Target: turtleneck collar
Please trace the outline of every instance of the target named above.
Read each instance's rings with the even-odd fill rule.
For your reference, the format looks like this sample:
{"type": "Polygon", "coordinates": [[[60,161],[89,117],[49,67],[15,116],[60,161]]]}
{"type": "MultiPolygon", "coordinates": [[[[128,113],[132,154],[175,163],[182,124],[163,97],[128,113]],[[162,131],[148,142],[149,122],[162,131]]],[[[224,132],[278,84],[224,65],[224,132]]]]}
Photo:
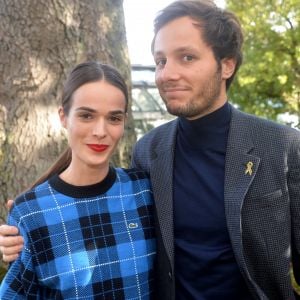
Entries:
{"type": "Polygon", "coordinates": [[[182,117],[179,118],[178,131],[178,137],[177,142],[181,143],[185,146],[193,149],[204,148],[226,148],[227,140],[229,129],[231,117],[231,106],[227,101],[222,107],[211,113],[195,120],[188,120],[182,117]]]}

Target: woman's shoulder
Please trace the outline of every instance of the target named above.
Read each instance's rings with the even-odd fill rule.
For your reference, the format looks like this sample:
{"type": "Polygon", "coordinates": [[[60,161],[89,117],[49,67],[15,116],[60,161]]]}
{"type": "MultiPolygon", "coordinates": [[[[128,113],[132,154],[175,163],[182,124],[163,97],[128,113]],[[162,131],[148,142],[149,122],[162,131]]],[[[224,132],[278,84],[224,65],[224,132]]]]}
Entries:
{"type": "Polygon", "coordinates": [[[122,177],[126,177],[133,181],[140,180],[149,180],[149,175],[144,171],[140,169],[134,168],[128,168],[130,169],[122,168],[116,168],[116,171],[118,175],[122,178],[122,177]]]}
{"type": "Polygon", "coordinates": [[[27,190],[20,194],[15,198],[14,205],[16,205],[17,206],[30,201],[31,202],[38,200],[39,198],[40,197],[49,193],[49,190],[48,181],[46,181],[34,187],[27,190]]]}
{"type": "Polygon", "coordinates": [[[117,175],[117,179],[116,184],[114,187],[118,187],[118,191],[122,191],[123,195],[129,198],[135,199],[136,203],[139,205],[143,205],[146,203],[152,206],[153,198],[151,184],[149,177],[147,173],[139,169],[133,168],[128,169],[122,168],[117,168],[116,171],[117,175]],[[143,197],[139,196],[143,195],[143,197]],[[140,200],[143,199],[143,201],[140,200]]]}
{"type": "Polygon", "coordinates": [[[136,192],[144,191],[149,193],[150,191],[151,193],[151,185],[150,181],[149,176],[145,171],[139,169],[133,168],[128,169],[124,168],[117,168],[116,170],[118,181],[121,185],[122,184],[125,188],[127,185],[128,189],[132,189],[136,192]]]}

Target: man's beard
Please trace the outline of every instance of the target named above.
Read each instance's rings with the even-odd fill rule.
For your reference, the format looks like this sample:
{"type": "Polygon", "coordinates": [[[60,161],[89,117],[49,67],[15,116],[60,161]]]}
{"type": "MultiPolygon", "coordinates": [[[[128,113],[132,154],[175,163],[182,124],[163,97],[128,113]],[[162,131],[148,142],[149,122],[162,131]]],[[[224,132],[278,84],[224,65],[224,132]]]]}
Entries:
{"type": "Polygon", "coordinates": [[[189,100],[185,105],[172,107],[172,105],[168,105],[168,101],[164,100],[167,109],[170,114],[180,117],[190,118],[194,118],[198,116],[203,116],[213,111],[212,107],[214,107],[215,103],[219,98],[221,91],[222,78],[221,77],[221,67],[219,66],[214,75],[208,80],[203,85],[202,91],[189,100]]]}

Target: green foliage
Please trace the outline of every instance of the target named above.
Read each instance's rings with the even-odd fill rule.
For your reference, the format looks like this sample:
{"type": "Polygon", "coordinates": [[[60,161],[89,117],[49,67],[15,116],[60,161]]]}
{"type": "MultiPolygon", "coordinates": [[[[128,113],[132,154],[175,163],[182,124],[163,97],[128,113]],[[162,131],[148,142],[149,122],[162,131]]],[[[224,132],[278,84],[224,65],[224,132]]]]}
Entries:
{"type": "Polygon", "coordinates": [[[299,94],[300,80],[300,30],[299,26],[300,20],[300,0],[227,0],[226,3],[229,10],[234,12],[240,19],[244,31],[245,41],[243,50],[244,56],[244,62],[231,89],[229,96],[233,103],[237,104],[245,111],[263,116],[271,119],[275,119],[279,113],[286,112],[293,114],[298,114],[300,98],[299,94]]]}

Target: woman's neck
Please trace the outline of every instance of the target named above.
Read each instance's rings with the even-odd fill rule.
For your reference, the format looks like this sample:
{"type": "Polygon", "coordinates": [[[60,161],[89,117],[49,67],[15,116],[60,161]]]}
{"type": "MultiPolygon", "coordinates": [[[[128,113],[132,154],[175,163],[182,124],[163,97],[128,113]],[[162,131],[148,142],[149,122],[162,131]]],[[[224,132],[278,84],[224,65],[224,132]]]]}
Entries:
{"type": "Polygon", "coordinates": [[[83,186],[95,184],[101,182],[107,175],[109,171],[109,164],[99,167],[87,167],[89,166],[79,168],[75,166],[71,163],[67,169],[60,174],[59,175],[60,178],[64,181],[72,185],[79,186],[83,186]]]}

